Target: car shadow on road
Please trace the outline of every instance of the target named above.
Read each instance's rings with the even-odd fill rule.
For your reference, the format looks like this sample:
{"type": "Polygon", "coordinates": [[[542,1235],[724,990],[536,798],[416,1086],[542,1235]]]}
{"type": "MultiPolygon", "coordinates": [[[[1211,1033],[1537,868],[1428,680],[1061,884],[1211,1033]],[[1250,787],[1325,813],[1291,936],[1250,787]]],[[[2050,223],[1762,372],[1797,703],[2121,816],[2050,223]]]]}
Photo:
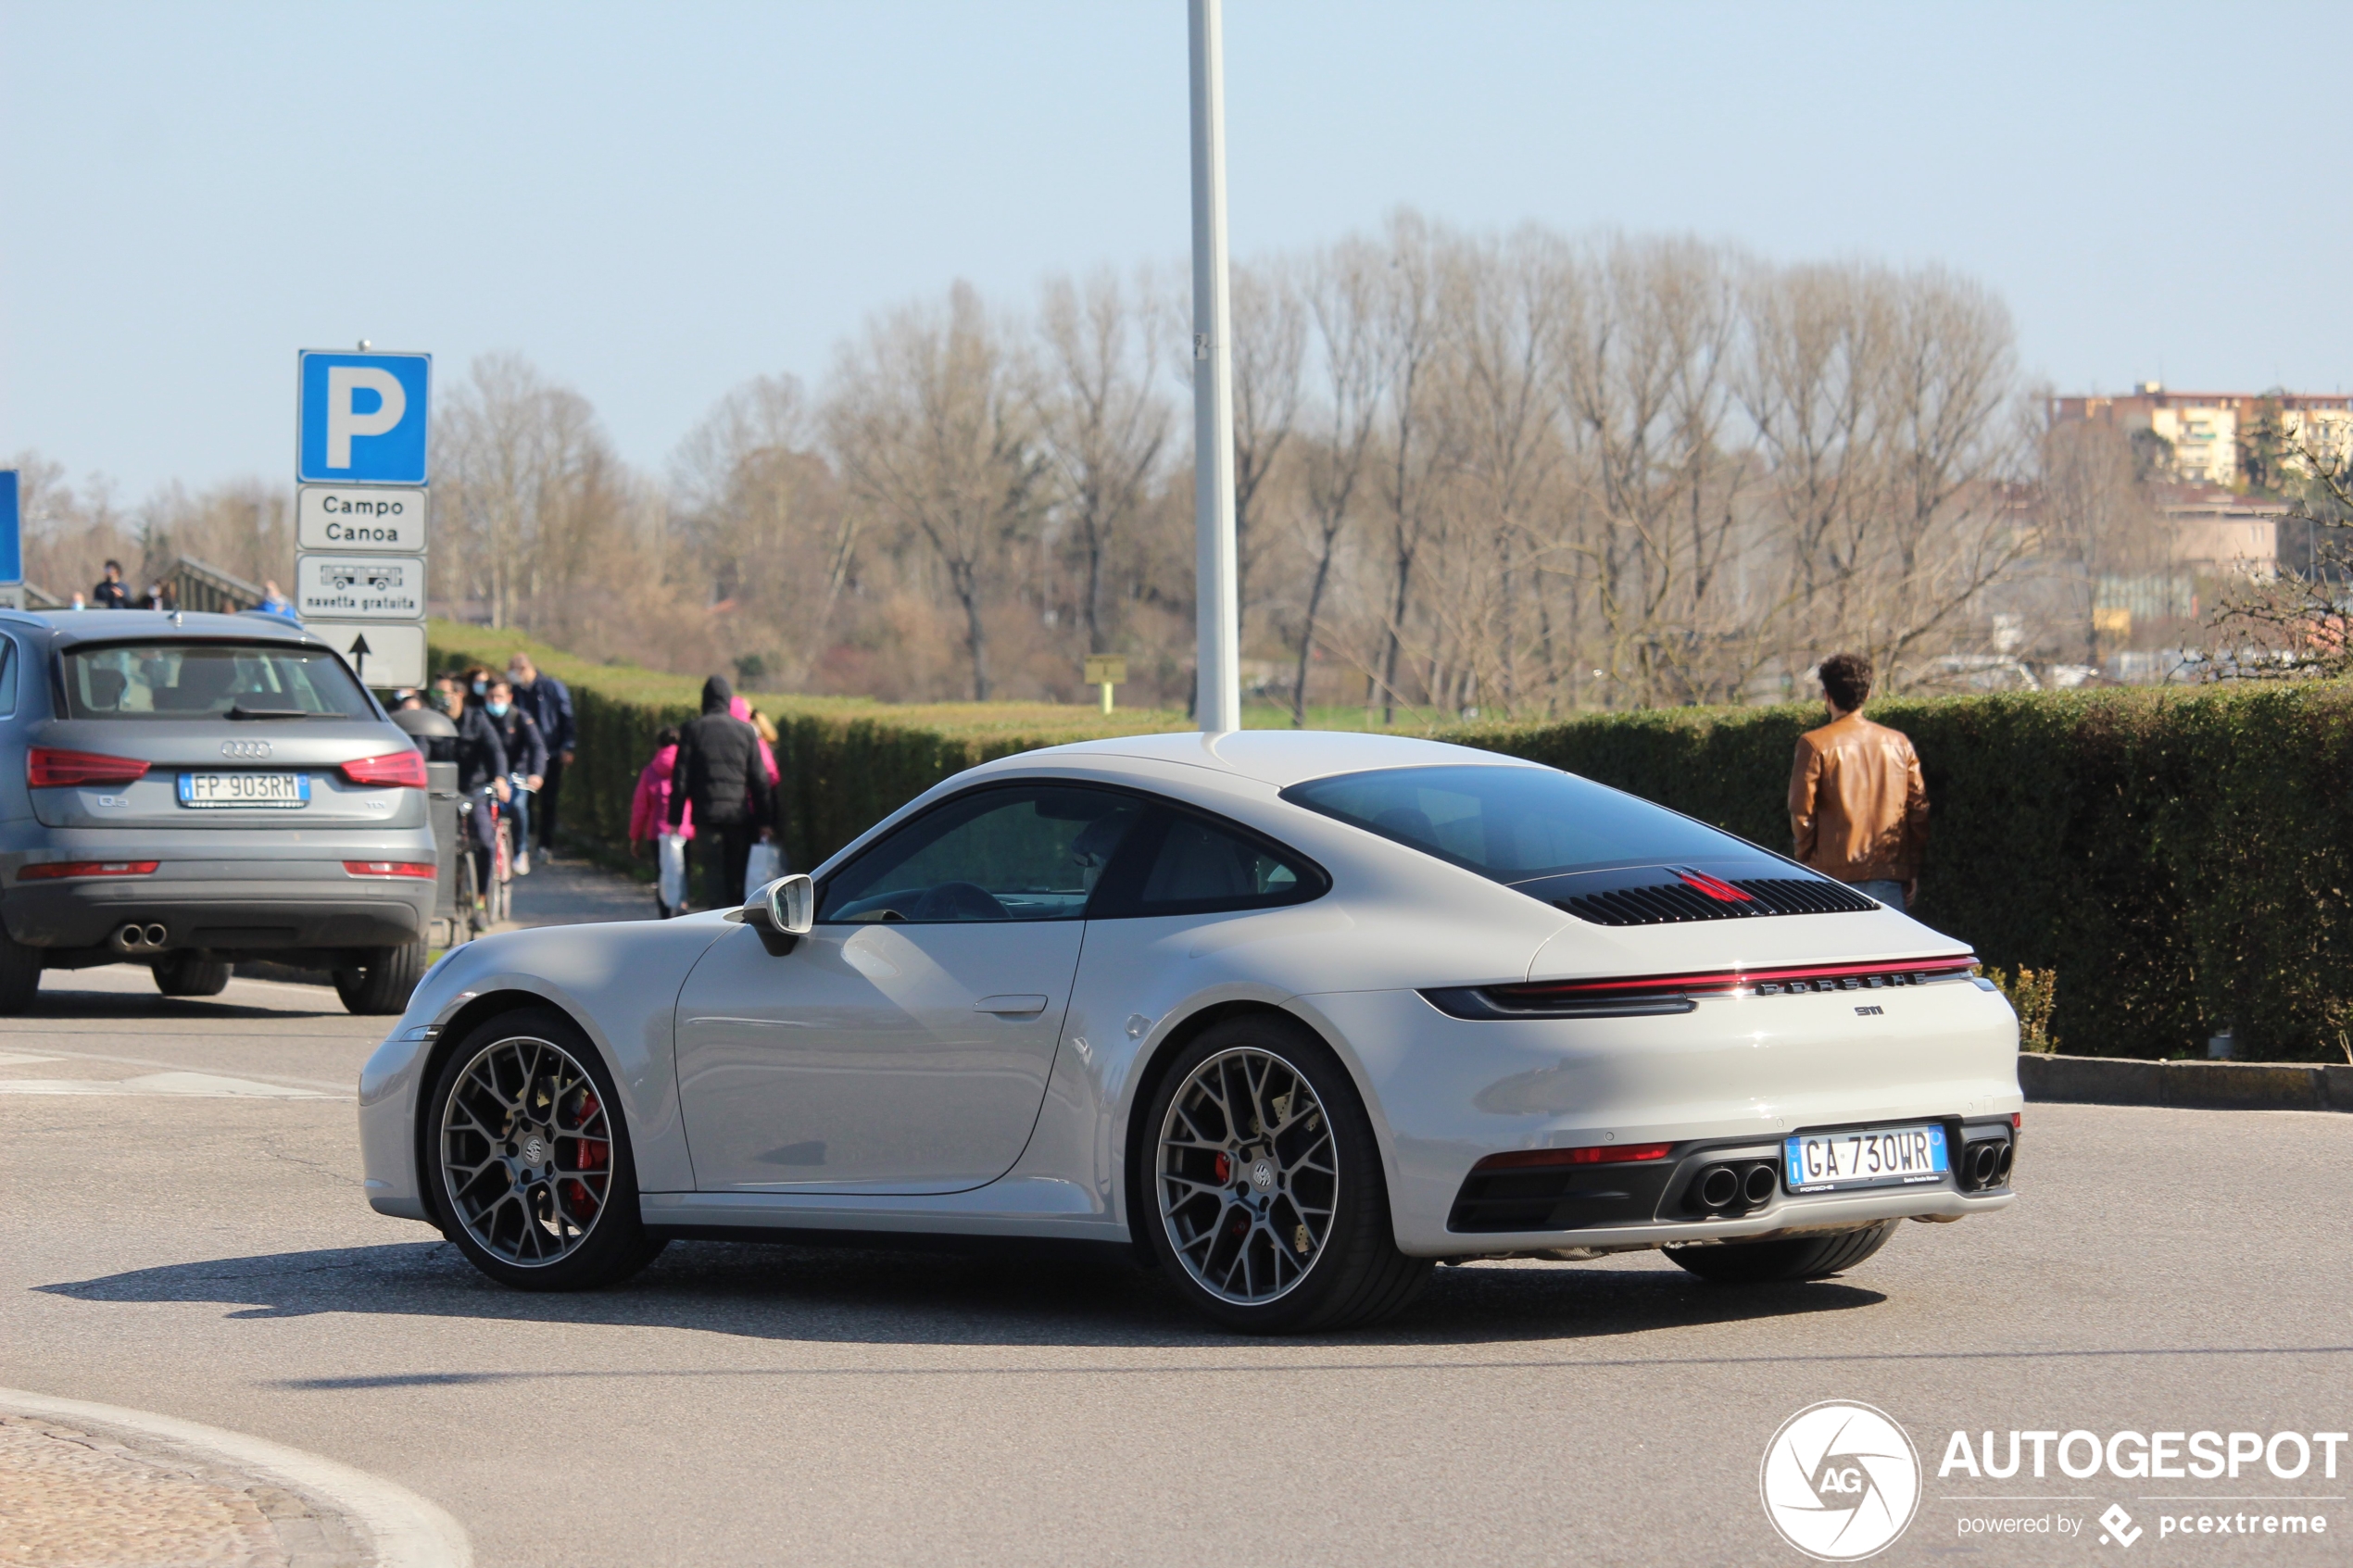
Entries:
{"type": "Polygon", "coordinates": [[[170,997],[119,990],[44,988],[22,1012],[11,1016],[13,1021],[25,1020],[159,1019],[170,1018],[224,1020],[296,1020],[310,1017],[348,1015],[333,990],[322,991],[322,1005],[313,1008],[279,1006],[262,1007],[212,998],[170,997]]]}
{"type": "MultiPolygon", "coordinates": [[[[231,1319],[274,1319],[328,1313],[390,1314],[486,1321],[678,1328],[764,1340],[903,1345],[1126,1348],[1229,1345],[1239,1342],[1199,1317],[1158,1273],[1115,1262],[1026,1255],[677,1242],[635,1280],[597,1292],[542,1294],[510,1290],[479,1275],[449,1243],[440,1241],[250,1256],[151,1268],[37,1288],[45,1293],[90,1302],[222,1304],[231,1319]]],[[[1706,1285],[1657,1257],[1655,1268],[1531,1261],[1441,1270],[1408,1312],[1375,1329],[1338,1336],[1349,1345],[1446,1346],[1630,1336],[1661,1330],[1851,1311],[1882,1302],[1881,1293],[1841,1281],[1737,1289],[1706,1285]]]]}

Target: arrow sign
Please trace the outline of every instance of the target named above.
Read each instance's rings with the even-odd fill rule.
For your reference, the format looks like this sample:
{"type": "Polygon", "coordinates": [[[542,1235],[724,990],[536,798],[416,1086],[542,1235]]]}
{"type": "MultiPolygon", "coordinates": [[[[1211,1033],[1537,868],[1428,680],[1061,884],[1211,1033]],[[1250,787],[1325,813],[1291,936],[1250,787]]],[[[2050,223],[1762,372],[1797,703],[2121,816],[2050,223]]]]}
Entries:
{"type": "Polygon", "coordinates": [[[303,628],[320,636],[347,662],[365,685],[376,690],[423,685],[428,654],[424,627],[416,623],[385,623],[324,622],[306,621],[303,628]]]}

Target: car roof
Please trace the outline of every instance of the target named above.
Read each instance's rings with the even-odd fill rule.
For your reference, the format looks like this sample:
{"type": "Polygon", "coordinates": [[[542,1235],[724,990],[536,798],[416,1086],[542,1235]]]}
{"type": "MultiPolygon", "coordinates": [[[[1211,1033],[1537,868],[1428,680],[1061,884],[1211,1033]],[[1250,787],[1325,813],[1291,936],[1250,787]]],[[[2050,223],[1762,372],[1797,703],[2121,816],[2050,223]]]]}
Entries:
{"type": "Polygon", "coordinates": [[[87,643],[110,643],[145,638],[228,639],[323,646],[315,633],[280,617],[253,613],[223,614],[186,611],[84,609],[52,611],[0,611],[0,625],[51,633],[54,646],[66,646],[87,643]]]}
{"type": "Polygon", "coordinates": [[[1311,779],[1381,769],[1441,766],[1538,767],[1542,765],[1502,754],[1422,738],[1361,732],[1295,730],[1246,730],[1215,734],[1189,733],[1142,734],[1075,743],[1027,755],[1029,759],[1086,756],[1130,758],[1215,769],[1282,788],[1311,779]]]}

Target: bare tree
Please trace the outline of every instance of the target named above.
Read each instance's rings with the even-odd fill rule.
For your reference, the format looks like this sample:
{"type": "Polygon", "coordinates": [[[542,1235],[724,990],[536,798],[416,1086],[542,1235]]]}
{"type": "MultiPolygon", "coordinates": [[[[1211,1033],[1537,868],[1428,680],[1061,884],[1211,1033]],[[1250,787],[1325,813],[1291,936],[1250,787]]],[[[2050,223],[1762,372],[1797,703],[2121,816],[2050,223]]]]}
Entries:
{"type": "Polygon", "coordinates": [[[972,697],[986,701],[992,693],[987,621],[1003,554],[1037,519],[1042,480],[1015,365],[1000,333],[970,284],[953,286],[944,309],[903,308],[871,324],[858,344],[842,351],[826,407],[827,439],[853,495],[898,529],[927,544],[963,617],[972,697]]]}
{"type": "Polygon", "coordinates": [[[1061,278],[1044,284],[1038,331],[1043,358],[1030,400],[1041,448],[1051,470],[1054,516],[1074,540],[1082,564],[1081,617],[1088,654],[1109,648],[1104,604],[1106,558],[1116,538],[1144,504],[1169,433],[1170,410],[1152,392],[1147,335],[1137,331],[1137,308],[1114,274],[1101,271],[1081,286],[1061,278]]]}
{"type": "Polygon", "coordinates": [[[1359,490],[1374,453],[1375,429],[1382,409],[1385,361],[1376,339],[1376,316],[1382,304],[1381,258],[1369,245],[1353,241],[1334,247],[1317,261],[1305,298],[1312,321],[1323,396],[1312,415],[1301,462],[1305,505],[1302,521],[1314,564],[1302,609],[1292,696],[1292,726],[1304,725],[1308,678],[1320,611],[1330,585],[1338,543],[1355,512],[1359,490]]]}
{"type": "Polygon", "coordinates": [[[858,544],[860,511],[842,505],[833,472],[815,448],[814,422],[800,383],[789,376],[756,378],[728,394],[682,442],[672,461],[673,531],[701,572],[706,597],[735,607],[750,632],[736,640],[749,650],[738,658],[739,667],[764,669],[781,655],[783,671],[803,680],[829,637],[858,544]]]}

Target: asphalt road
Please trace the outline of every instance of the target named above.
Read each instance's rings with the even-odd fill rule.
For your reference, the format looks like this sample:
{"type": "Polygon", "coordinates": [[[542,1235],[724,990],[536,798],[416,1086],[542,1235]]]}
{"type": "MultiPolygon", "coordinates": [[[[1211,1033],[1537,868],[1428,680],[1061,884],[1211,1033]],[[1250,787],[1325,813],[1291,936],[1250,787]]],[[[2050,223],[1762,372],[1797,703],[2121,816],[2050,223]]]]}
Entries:
{"type": "Polygon", "coordinates": [[[862,1562],[1803,1562],[1772,1532],[1759,1499],[1759,1460],[1782,1422],[1819,1399],[1869,1401],[1907,1430],[1926,1467],[1918,1518],[1881,1561],[2343,1562],[2353,1454],[2287,1482],[2252,1467],[2234,1483],[1937,1477],[1951,1431],[2342,1431],[2353,1422],[2353,1229],[2345,1215],[2353,1116],[2032,1107],[2012,1212],[1947,1226],[1906,1225],[1890,1248],[1841,1281],[1742,1292],[1700,1285],[1655,1254],[1593,1263],[1499,1262],[1443,1271],[1410,1317],[1370,1335],[1289,1342],[1240,1341],[1205,1329],[1151,1276],[1114,1268],[990,1259],[677,1244],[632,1286],[589,1296],[531,1297],[492,1286],[422,1227],[374,1216],[361,1201],[349,1086],[380,1026],[343,1015],[327,990],[238,979],[218,1001],[163,1002],[139,970],[52,975],[34,1015],[0,1022],[0,1386],[162,1412],[285,1443],[393,1479],[454,1513],[485,1565],[862,1562]],[[2159,1538],[2161,1512],[2322,1513],[2327,1537],[2159,1538]],[[2056,1520],[2053,1536],[1962,1537],[1965,1517],[2056,1520]],[[2098,1542],[2110,1502],[2146,1530],[2129,1554],[2098,1542]]]}

